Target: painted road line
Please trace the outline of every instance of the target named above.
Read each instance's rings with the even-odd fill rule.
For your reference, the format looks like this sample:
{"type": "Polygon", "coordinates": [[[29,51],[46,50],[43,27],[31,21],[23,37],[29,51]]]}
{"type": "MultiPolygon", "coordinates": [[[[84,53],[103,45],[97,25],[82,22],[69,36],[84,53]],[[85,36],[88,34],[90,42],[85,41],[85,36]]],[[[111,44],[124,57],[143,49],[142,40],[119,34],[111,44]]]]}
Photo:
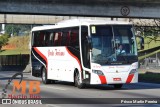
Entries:
{"type": "Polygon", "coordinates": [[[58,90],[63,90],[61,91],[67,90],[67,89],[60,87],[47,86],[39,86],[42,88],[46,88],[58,90]]]}
{"type": "Polygon", "coordinates": [[[54,104],[46,104],[46,107],[62,107],[54,104]]]}

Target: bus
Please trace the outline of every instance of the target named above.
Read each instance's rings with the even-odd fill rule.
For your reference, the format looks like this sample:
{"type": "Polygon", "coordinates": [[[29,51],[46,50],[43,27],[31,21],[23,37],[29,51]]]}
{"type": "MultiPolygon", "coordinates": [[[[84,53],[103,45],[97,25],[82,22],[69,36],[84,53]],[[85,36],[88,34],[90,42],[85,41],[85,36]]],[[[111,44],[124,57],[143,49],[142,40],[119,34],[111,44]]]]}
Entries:
{"type": "Polygon", "coordinates": [[[53,83],[56,81],[62,81],[73,82],[77,88],[84,88],[88,84],[105,84],[112,85],[116,88],[122,88],[123,84],[134,83],[138,83],[138,61],[136,40],[135,38],[133,26],[130,22],[117,21],[113,21],[90,19],[74,19],[70,20],[62,21],[54,25],[35,27],[32,29],[31,48],[31,70],[32,76],[43,78],[42,79],[43,84],[53,83]]]}

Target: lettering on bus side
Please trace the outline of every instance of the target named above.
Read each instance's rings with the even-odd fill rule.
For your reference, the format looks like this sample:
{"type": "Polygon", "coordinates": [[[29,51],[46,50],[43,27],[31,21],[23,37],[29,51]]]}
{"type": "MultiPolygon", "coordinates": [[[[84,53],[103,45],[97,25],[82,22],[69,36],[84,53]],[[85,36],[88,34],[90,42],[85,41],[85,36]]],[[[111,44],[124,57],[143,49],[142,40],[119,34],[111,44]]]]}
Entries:
{"type": "Polygon", "coordinates": [[[55,49],[55,51],[51,50],[48,50],[48,57],[51,56],[64,56],[65,54],[65,52],[61,52],[61,50],[59,50],[55,49]]]}

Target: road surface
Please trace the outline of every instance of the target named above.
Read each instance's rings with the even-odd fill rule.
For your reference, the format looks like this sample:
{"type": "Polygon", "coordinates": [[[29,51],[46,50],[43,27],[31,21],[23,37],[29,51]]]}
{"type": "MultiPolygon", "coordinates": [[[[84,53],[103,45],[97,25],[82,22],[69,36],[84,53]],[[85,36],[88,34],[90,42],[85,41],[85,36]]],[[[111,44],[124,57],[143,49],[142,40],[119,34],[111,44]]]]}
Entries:
{"type": "MultiPolygon", "coordinates": [[[[117,90],[112,87],[113,86],[103,85],[96,85],[88,86],[84,89],[79,89],[75,87],[74,87],[72,83],[64,82],[56,82],[55,84],[51,84],[45,85],[41,83],[40,86],[40,94],[39,94],[41,98],[84,98],[160,98],[160,84],[143,83],[129,84],[125,84],[122,89],[117,90]]],[[[90,107],[96,107],[100,105],[98,104],[66,104],[47,104],[43,105],[34,105],[34,107],[60,107],[65,106],[70,107],[74,106],[79,107],[89,106],[90,107]]],[[[9,78],[13,76],[16,72],[12,72],[0,71],[0,93],[4,92],[2,91],[5,86],[6,85],[9,78]]],[[[39,78],[33,77],[28,73],[24,73],[23,76],[23,80],[28,81],[32,80],[36,80],[41,82],[41,79],[39,78]]],[[[118,105],[116,104],[112,104],[110,105],[115,107],[124,106],[130,106],[131,104],[118,105]]],[[[150,105],[142,104],[134,104],[134,106],[138,105],[139,106],[146,106],[148,107],[152,105],[148,104],[150,105]]],[[[12,90],[13,88],[11,84],[8,88],[8,92],[12,92],[12,90]]],[[[110,106],[107,104],[101,104],[101,106],[105,106],[103,107],[110,106]]],[[[8,105],[0,105],[0,107],[8,107],[8,105]]],[[[12,107],[18,107],[21,105],[12,105],[12,107]]],[[[160,105],[156,104],[153,105],[159,107],[160,107],[160,105]]],[[[28,107],[27,105],[23,105],[23,107],[28,107]]],[[[114,99],[109,99],[112,100],[114,99]]]]}

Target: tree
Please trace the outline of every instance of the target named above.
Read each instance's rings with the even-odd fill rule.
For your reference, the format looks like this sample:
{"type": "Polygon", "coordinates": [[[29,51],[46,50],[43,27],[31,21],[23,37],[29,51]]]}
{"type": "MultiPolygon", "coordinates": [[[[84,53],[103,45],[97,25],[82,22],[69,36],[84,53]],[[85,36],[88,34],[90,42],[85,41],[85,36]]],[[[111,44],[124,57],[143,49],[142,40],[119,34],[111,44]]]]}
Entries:
{"type": "Polygon", "coordinates": [[[25,25],[11,24],[6,24],[5,31],[7,34],[12,34],[16,36],[18,36],[20,32],[30,31],[31,29],[31,25],[25,25]]]}
{"type": "Polygon", "coordinates": [[[3,45],[6,45],[8,41],[9,35],[5,34],[4,34],[0,36],[0,52],[1,50],[3,45]]]}
{"type": "Polygon", "coordinates": [[[15,25],[7,24],[5,30],[6,33],[9,34],[18,35],[20,28],[20,27],[15,25]]]}

